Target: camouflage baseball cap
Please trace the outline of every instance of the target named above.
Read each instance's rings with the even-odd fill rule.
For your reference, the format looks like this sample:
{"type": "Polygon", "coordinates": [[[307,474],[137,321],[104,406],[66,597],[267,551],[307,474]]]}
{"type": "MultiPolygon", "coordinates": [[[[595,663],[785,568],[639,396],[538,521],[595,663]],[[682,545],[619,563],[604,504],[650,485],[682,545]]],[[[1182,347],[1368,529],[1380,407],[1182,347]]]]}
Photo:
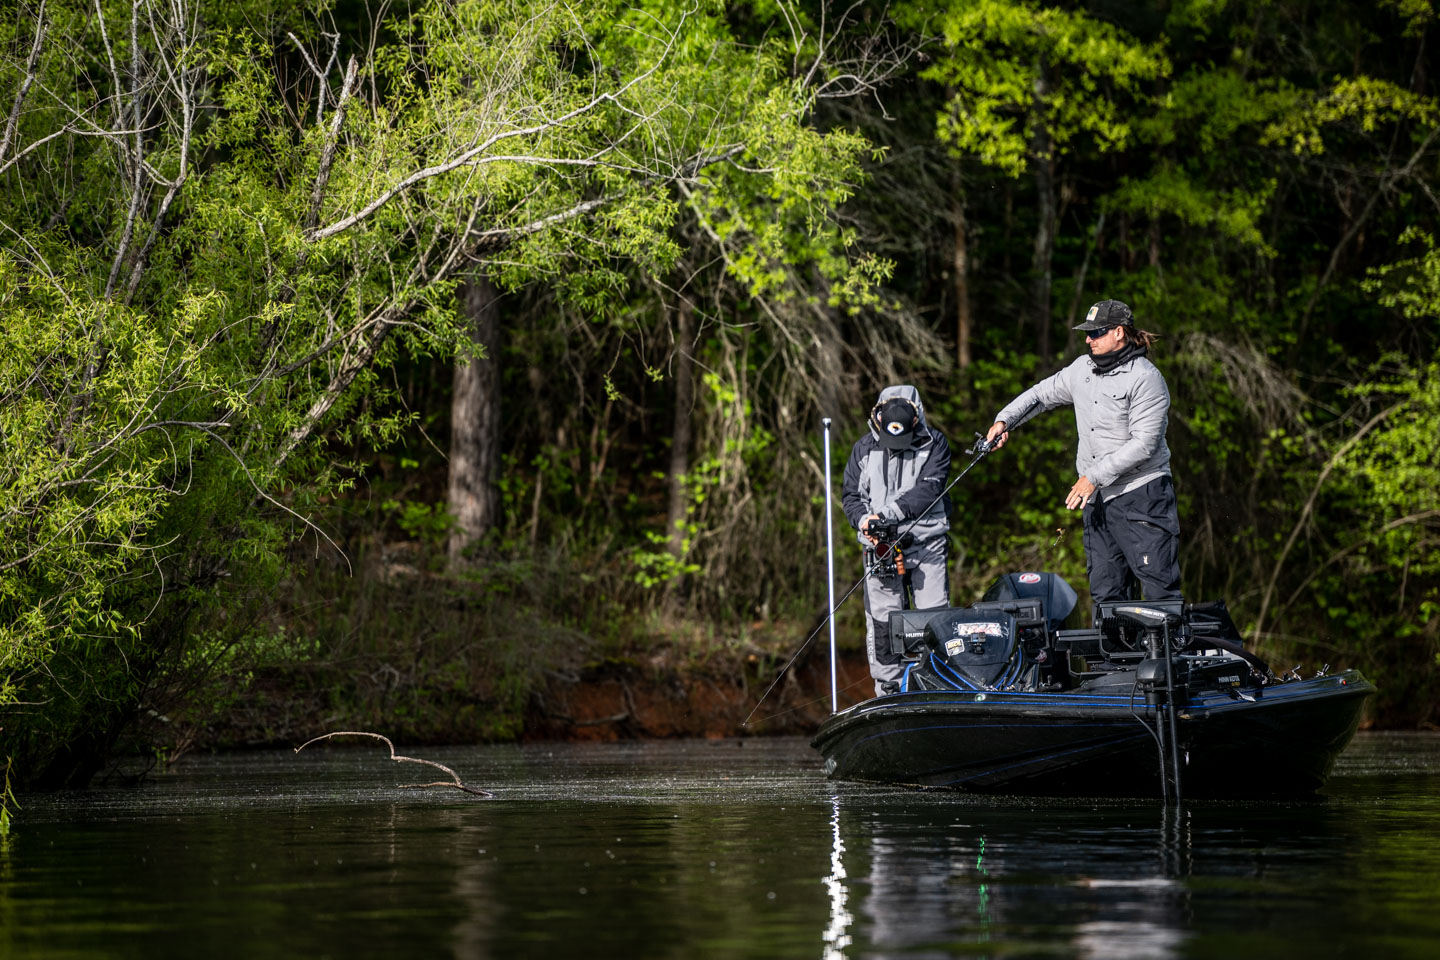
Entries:
{"type": "Polygon", "coordinates": [[[1117,300],[1107,299],[1094,304],[1088,312],[1085,321],[1072,329],[1083,331],[1102,330],[1120,326],[1133,326],[1133,316],[1129,305],[1117,300]]]}

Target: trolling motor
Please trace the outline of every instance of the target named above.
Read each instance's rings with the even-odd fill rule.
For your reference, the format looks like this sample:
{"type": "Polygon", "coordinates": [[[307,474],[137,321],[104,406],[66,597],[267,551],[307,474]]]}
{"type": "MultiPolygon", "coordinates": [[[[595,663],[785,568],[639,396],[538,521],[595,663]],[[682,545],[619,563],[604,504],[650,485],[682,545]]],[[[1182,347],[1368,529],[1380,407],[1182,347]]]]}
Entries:
{"type": "Polygon", "coordinates": [[[1173,699],[1174,687],[1169,650],[1168,631],[1181,623],[1180,616],[1144,606],[1115,607],[1115,615],[1143,628],[1147,656],[1139,665],[1137,673],[1137,687],[1144,692],[1146,705],[1154,707],[1173,699]]]}
{"type": "Polygon", "coordinates": [[[1170,631],[1181,623],[1181,617],[1174,613],[1140,605],[1114,607],[1113,615],[1143,629],[1147,656],[1138,666],[1136,688],[1144,693],[1146,704],[1155,709],[1155,735],[1158,746],[1163,796],[1168,802],[1170,786],[1173,782],[1175,802],[1181,802],[1181,776],[1175,714],[1177,704],[1171,654],[1170,631]],[[1162,712],[1168,717],[1169,756],[1166,755],[1165,743],[1167,730],[1161,723],[1162,712]]]}

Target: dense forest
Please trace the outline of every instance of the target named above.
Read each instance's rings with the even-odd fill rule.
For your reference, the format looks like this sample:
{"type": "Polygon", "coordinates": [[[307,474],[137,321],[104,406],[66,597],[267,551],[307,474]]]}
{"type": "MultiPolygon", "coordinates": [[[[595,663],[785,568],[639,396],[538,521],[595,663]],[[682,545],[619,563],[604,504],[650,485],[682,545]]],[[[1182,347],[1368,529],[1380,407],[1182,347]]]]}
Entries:
{"type": "MultiPolygon", "coordinates": [[[[366,724],[418,740],[514,738],[544,677],[607,661],[682,663],[763,684],[825,609],[821,417],[835,418],[837,472],[880,387],[912,382],[958,451],[1014,394],[1084,349],[1072,327],[1096,299],[1122,298],[1160,339],[1150,354],[1167,378],[1186,596],[1226,599],[1249,640],[1278,667],[1359,666],[1379,684],[1374,722],[1409,727],[1440,722],[1440,250],[1440,128],[1429,0],[796,2],[469,0],[22,0],[0,35],[0,751],[15,784],[84,784],[118,746],[167,752],[366,724]]],[[[1044,567],[1086,584],[1078,518],[1062,506],[1074,473],[1074,419],[1057,412],[1030,424],[954,489],[952,596],[969,601],[1000,571],[1044,567]]],[[[857,644],[859,614],[847,608],[841,631],[857,644]]]]}

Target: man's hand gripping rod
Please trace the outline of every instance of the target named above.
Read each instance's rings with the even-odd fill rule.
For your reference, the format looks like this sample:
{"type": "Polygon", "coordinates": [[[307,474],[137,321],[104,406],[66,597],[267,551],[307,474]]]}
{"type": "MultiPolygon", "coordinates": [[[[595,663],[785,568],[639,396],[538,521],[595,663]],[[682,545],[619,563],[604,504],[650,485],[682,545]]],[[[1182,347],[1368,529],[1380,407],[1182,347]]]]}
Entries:
{"type": "MultiPolygon", "coordinates": [[[[879,555],[868,565],[860,578],[851,586],[794,653],[764,692],[741,725],[747,727],[755,713],[818,634],[825,627],[853,593],[879,568],[881,562],[879,555]]],[[[905,535],[939,503],[959,481],[965,477],[975,465],[994,449],[994,445],[982,434],[976,433],[976,442],[966,453],[972,458],[962,471],[901,532],[897,540],[905,535]]],[[[1028,420],[1041,402],[1037,401],[1016,420],[1017,427],[1028,420]]],[[[1013,428],[1005,432],[1013,432],[1013,428]]]]}

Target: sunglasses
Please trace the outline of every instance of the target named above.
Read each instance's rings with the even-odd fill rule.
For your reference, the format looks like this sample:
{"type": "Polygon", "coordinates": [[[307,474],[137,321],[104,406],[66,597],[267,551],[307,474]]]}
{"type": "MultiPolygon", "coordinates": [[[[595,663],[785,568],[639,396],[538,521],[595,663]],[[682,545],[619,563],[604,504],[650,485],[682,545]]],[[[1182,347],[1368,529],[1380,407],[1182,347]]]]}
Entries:
{"type": "Polygon", "coordinates": [[[1085,336],[1087,340],[1093,340],[1102,338],[1116,328],[1112,326],[1103,329],[1086,331],[1085,336]]]}

